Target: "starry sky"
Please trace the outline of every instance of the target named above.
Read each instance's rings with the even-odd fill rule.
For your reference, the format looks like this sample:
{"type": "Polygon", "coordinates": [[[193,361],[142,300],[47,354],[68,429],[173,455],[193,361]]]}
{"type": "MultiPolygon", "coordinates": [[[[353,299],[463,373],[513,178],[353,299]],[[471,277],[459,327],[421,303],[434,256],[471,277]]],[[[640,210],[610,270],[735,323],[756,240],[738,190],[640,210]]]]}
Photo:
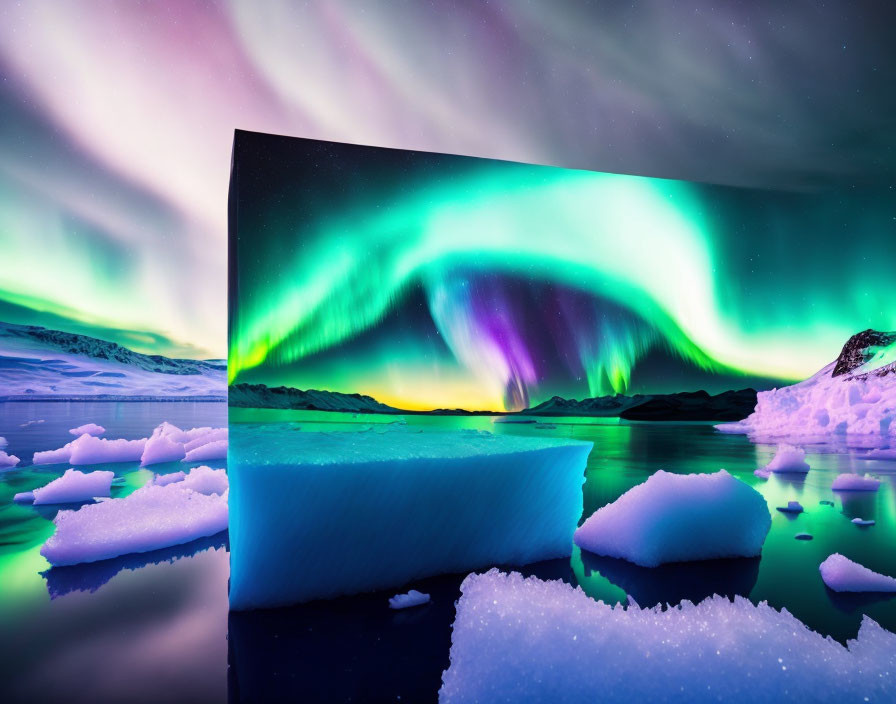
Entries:
{"type": "Polygon", "coordinates": [[[236,135],[231,186],[230,329],[229,367],[231,380],[369,394],[386,403],[408,409],[519,410],[557,395],[580,398],[608,394],[781,385],[818,370],[859,326],[895,328],[896,192],[887,187],[825,189],[822,193],[733,187],[240,132],[236,135]]]}
{"type": "MultiPolygon", "coordinates": [[[[793,220],[798,209],[781,206],[781,217],[763,220],[783,238],[801,232],[807,250],[834,248],[835,216],[844,268],[822,273],[810,288],[799,289],[804,264],[795,260],[787,271],[771,245],[754,247],[748,223],[741,240],[701,228],[694,239],[717,268],[726,247],[753,258],[757,279],[779,275],[786,298],[765,313],[793,330],[748,342],[763,325],[743,310],[767,305],[766,290],[748,297],[749,278],[726,282],[712,272],[718,313],[735,335],[727,342],[698,340],[672,315],[691,343],[715,360],[761,374],[806,374],[835,354],[842,335],[872,323],[864,297],[892,294],[892,284],[867,275],[855,257],[893,261],[885,233],[873,228],[892,202],[884,197],[896,178],[891,4],[882,2],[633,2],[516,1],[423,3],[398,0],[275,2],[2,0],[0,15],[0,319],[98,335],[145,352],[219,358],[227,351],[227,190],[234,129],[677,179],[776,191],[783,199],[814,195],[824,204],[811,227],[793,220]],[[760,356],[760,341],[778,358],[775,369],[722,354],[726,344],[750,358],[760,356]],[[839,308],[830,319],[826,302],[810,300],[826,275],[839,308]],[[833,209],[851,190],[882,194],[870,204],[833,209]],[[814,308],[819,313],[804,319],[785,316],[814,308]],[[740,298],[720,289],[743,287],[740,298]]],[[[516,295],[517,274],[493,291],[471,271],[467,289],[477,301],[516,295]]],[[[465,291],[444,291],[446,326],[479,303],[461,304],[465,291]]],[[[639,346],[630,321],[609,323],[617,336],[639,346]]],[[[589,314],[620,321],[630,314],[624,306],[589,314]]],[[[584,304],[565,288],[554,292],[572,311],[584,304]]],[[[700,202],[712,218],[725,208],[700,202]]],[[[743,197],[726,190],[720,200],[743,197]]]]}

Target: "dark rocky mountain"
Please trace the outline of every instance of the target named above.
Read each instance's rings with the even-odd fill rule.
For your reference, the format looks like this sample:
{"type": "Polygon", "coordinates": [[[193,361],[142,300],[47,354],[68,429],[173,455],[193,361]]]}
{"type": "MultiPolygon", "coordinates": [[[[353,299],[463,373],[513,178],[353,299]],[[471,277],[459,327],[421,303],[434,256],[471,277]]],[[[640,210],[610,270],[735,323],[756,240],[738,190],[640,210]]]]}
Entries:
{"type": "MultiPolygon", "coordinates": [[[[879,350],[889,347],[896,342],[896,332],[882,332],[871,329],[867,329],[854,335],[846,342],[837,359],[832,373],[833,377],[844,375],[849,373],[873,359],[879,350]]],[[[892,369],[892,365],[879,375],[889,373],[892,369]]]]}
{"type": "Polygon", "coordinates": [[[621,418],[629,420],[672,421],[737,421],[746,418],[755,409],[758,391],[748,388],[735,391],[731,390],[713,396],[702,390],[694,392],[685,392],[656,396],[623,411],[619,414],[621,418]]]}
{"type": "Polygon", "coordinates": [[[269,387],[263,384],[238,383],[229,387],[228,404],[233,407],[267,408],[351,412],[396,414],[402,411],[377,401],[369,396],[358,394],[345,394],[337,392],[314,390],[305,391],[284,386],[276,387],[269,387]]]}
{"type": "Polygon", "coordinates": [[[580,401],[573,399],[566,399],[559,396],[554,397],[525,411],[525,415],[614,417],[618,416],[624,411],[645,402],[654,397],[641,395],[629,396],[618,394],[614,396],[587,398],[580,401]]]}

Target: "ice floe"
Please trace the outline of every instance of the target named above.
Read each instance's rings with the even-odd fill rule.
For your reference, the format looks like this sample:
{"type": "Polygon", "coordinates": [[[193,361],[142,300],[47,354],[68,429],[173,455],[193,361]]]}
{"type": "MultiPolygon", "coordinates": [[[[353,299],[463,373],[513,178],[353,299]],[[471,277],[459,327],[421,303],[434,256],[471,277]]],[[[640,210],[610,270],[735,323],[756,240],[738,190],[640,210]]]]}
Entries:
{"type": "Polygon", "coordinates": [[[771,524],[771,517],[764,498],[756,490],[722,470],[716,473],[680,475],[659,470],[643,483],[632,488],[615,501],[599,509],[576,530],[574,540],[581,548],[600,555],[622,558],[643,566],[652,567],[665,563],[731,557],[751,557],[759,554],[771,524]]]}
{"type": "Polygon", "coordinates": [[[412,589],[403,594],[397,594],[389,599],[389,609],[403,609],[429,603],[431,595],[412,589]]]}
{"type": "Polygon", "coordinates": [[[111,483],[114,478],[114,471],[95,471],[85,473],[75,469],[68,469],[62,476],[55,479],[43,486],[33,490],[33,503],[37,505],[50,504],[73,503],[89,500],[96,497],[106,497],[110,496],[111,483]]]}
{"type": "Polygon", "coordinates": [[[831,487],[832,491],[878,491],[881,482],[878,480],[868,475],[862,476],[854,474],[845,473],[837,476],[833,482],[831,487]]]}
{"type": "Polygon", "coordinates": [[[15,468],[19,464],[20,460],[17,456],[8,454],[5,450],[0,449],[0,471],[15,468]]]}
{"type": "Polygon", "coordinates": [[[126,497],[83,506],[76,511],[60,511],[54,519],[56,530],[41,548],[41,553],[52,565],[69,565],[106,559],[130,553],[140,553],[189,542],[198,538],[210,536],[226,529],[228,517],[226,472],[198,466],[192,470],[184,480],[163,486],[151,484],[138,489],[126,497]]]}
{"type": "Polygon", "coordinates": [[[85,434],[96,436],[102,435],[106,432],[104,427],[94,423],[89,423],[70,429],[69,433],[73,435],[78,436],[85,434]]]}
{"type": "Polygon", "coordinates": [[[470,575],[464,580],[453,627],[449,669],[444,672],[438,700],[444,704],[501,701],[570,702],[700,704],[707,702],[887,702],[896,699],[896,636],[865,616],[856,639],[845,646],[812,630],[786,611],[778,611],[765,603],[754,605],[744,598],[710,597],[696,605],[686,602],[669,609],[613,606],[592,600],[580,589],[559,581],[546,581],[493,571],[470,575]]]}
{"type": "Polygon", "coordinates": [[[854,524],[858,526],[874,526],[876,523],[876,521],[872,519],[863,519],[860,517],[855,517],[850,521],[854,524]]]}
{"type": "Polygon", "coordinates": [[[829,556],[819,567],[823,581],[832,590],[838,592],[896,592],[896,578],[875,572],[864,566],[847,558],[838,552],[829,556]]]}
{"type": "Polygon", "coordinates": [[[797,501],[788,501],[787,505],[782,507],[775,507],[780,512],[794,514],[802,513],[804,510],[803,506],[797,501]]]}

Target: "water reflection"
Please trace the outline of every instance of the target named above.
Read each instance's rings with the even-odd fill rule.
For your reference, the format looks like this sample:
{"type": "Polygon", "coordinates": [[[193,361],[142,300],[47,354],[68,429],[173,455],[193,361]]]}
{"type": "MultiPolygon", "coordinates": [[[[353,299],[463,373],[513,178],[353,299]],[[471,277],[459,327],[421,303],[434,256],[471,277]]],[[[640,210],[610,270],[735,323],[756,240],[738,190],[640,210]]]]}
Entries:
{"type": "Polygon", "coordinates": [[[686,563],[671,563],[652,568],[642,567],[622,559],[600,556],[582,550],[581,555],[586,578],[594,572],[598,573],[630,595],[642,607],[650,607],[660,604],[675,604],[685,599],[697,603],[710,596],[717,595],[733,598],[736,594],[747,598],[756,583],[759,572],[760,558],[742,558],[710,560],[686,563]]]}
{"type": "Polygon", "coordinates": [[[46,580],[47,590],[52,600],[75,591],[94,592],[124,570],[137,570],[147,566],[173,562],[186,557],[190,557],[206,550],[224,548],[229,551],[228,531],[223,531],[212,536],[198,539],[185,544],[143,553],[135,553],[96,562],[53,567],[39,574],[46,580]]]}

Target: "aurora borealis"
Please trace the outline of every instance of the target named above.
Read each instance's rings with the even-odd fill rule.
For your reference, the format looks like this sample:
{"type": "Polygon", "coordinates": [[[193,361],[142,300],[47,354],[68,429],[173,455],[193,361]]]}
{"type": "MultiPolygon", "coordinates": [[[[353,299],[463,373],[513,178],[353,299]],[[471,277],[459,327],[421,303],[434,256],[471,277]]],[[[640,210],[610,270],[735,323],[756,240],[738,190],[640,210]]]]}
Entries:
{"type": "Polygon", "coordinates": [[[713,392],[750,383],[762,386],[804,378],[828,362],[847,338],[861,327],[896,328],[894,262],[896,258],[896,194],[891,188],[831,191],[820,194],[763,191],[288,138],[240,132],[235,139],[232,197],[230,380],[364,393],[401,408],[520,409],[556,394],[577,397],[622,392],[664,392],[703,387],[713,392]]]}
{"type": "MultiPolygon", "coordinates": [[[[534,2],[424,3],[389,0],[347,0],[294,3],[283,0],[162,0],[147,2],[31,0],[0,5],[0,319],[98,335],[149,353],[223,357],[226,349],[226,193],[234,128],[324,139],[790,191],[892,184],[896,175],[892,41],[893,7],[884,3],[755,2],[722,6],[711,2],[538,0],[534,2]]],[[[851,283],[849,297],[867,290],[851,283]]]]}

